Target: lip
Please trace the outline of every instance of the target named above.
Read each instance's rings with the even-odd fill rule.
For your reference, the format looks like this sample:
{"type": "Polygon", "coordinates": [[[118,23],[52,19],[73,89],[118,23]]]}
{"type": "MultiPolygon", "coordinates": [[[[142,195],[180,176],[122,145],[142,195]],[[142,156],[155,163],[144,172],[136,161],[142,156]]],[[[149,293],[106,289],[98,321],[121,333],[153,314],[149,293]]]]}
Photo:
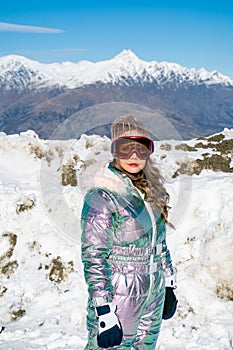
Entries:
{"type": "Polygon", "coordinates": [[[127,165],[134,167],[138,167],[140,165],[137,163],[131,163],[127,165]]]}

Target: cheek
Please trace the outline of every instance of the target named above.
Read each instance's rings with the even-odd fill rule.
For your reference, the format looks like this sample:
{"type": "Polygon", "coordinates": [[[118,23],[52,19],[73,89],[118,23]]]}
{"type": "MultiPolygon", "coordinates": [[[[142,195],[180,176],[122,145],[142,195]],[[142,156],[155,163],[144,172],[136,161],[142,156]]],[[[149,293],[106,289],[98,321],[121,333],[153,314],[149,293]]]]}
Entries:
{"type": "Polygon", "coordinates": [[[146,160],[142,160],[141,163],[141,168],[143,169],[145,166],[147,161],[146,160]]]}
{"type": "Polygon", "coordinates": [[[127,164],[126,160],[122,159],[119,158],[119,163],[122,168],[125,169],[125,168],[127,165],[127,164]]]}
{"type": "Polygon", "coordinates": [[[123,169],[128,172],[131,172],[131,168],[128,166],[127,161],[128,160],[123,159],[119,159],[119,163],[122,169],[123,169]]]}

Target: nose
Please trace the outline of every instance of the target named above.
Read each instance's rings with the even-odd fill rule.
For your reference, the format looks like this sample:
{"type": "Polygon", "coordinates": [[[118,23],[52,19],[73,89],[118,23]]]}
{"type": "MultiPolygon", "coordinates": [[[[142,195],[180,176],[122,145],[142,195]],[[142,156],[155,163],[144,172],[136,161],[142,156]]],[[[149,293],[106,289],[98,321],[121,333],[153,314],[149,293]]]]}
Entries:
{"type": "Polygon", "coordinates": [[[137,153],[135,152],[134,151],[130,157],[130,159],[139,159],[137,153]]]}

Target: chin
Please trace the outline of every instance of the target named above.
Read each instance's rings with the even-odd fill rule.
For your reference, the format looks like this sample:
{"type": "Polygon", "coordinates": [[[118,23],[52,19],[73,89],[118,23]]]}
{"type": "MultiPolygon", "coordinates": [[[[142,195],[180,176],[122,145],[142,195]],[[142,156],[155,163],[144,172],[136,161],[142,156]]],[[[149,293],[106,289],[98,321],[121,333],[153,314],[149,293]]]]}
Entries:
{"type": "Polygon", "coordinates": [[[135,174],[141,171],[141,169],[142,168],[138,167],[133,168],[129,167],[126,169],[125,170],[130,173],[135,174]]]}

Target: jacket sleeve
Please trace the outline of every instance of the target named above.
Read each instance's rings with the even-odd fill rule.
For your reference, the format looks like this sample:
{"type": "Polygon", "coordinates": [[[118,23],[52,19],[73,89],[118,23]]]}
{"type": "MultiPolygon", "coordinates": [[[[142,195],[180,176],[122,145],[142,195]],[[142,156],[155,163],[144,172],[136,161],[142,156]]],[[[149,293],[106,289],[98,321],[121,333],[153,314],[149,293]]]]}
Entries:
{"type": "Polygon", "coordinates": [[[108,258],[112,249],[114,226],[114,214],[115,216],[114,204],[111,200],[106,191],[99,189],[93,189],[89,191],[85,197],[81,216],[82,238],[81,242],[82,244],[82,260],[84,267],[84,275],[88,288],[89,296],[94,299],[94,303],[97,304],[98,298],[108,300],[109,296],[111,298],[113,289],[111,281],[111,277],[112,273],[108,258]]]}
{"type": "Polygon", "coordinates": [[[176,287],[176,269],[173,265],[169,249],[168,250],[166,239],[166,224],[164,220],[160,217],[157,221],[157,227],[158,235],[161,239],[162,247],[161,256],[161,260],[162,268],[164,273],[166,286],[176,287]]]}

